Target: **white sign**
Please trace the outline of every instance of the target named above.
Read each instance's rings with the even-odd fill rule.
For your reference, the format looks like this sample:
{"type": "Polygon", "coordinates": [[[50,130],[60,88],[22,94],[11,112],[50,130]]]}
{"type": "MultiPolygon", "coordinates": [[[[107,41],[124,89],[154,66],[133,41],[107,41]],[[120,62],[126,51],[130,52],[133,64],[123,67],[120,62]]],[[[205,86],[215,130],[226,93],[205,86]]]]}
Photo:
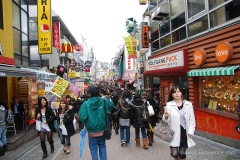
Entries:
{"type": "Polygon", "coordinates": [[[49,81],[49,82],[44,83],[46,84],[45,87],[45,92],[50,92],[52,87],[53,87],[54,82],[49,81]]]}
{"type": "Polygon", "coordinates": [[[159,57],[146,61],[146,71],[155,70],[171,68],[176,67],[184,66],[184,51],[182,51],[184,50],[180,51],[170,54],[159,57]]]}

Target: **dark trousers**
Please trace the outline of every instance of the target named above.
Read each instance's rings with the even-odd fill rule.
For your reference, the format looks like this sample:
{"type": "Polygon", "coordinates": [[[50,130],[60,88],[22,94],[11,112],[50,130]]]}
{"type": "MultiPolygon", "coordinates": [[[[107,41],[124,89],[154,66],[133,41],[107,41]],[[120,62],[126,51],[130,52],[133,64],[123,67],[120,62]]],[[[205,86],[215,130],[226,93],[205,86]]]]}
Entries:
{"type": "Polygon", "coordinates": [[[16,126],[17,129],[22,129],[23,127],[23,115],[21,114],[15,114],[14,122],[16,126]]]}

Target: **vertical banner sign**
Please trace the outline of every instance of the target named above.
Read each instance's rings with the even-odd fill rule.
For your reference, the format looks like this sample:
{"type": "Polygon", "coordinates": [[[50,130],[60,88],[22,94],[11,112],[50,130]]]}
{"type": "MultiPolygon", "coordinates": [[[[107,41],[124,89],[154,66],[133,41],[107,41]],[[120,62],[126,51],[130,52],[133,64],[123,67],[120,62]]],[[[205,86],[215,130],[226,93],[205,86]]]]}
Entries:
{"type": "Polygon", "coordinates": [[[149,38],[148,33],[149,35],[148,30],[148,25],[143,25],[142,28],[142,48],[149,48],[149,38]]]}
{"type": "Polygon", "coordinates": [[[52,29],[51,24],[52,26],[51,17],[51,0],[37,0],[38,18],[38,53],[41,54],[52,54],[52,29]]]}
{"type": "Polygon", "coordinates": [[[52,33],[53,37],[53,47],[57,49],[58,50],[60,50],[60,23],[58,22],[53,22],[52,25],[52,29],[53,35],[52,33]]]}

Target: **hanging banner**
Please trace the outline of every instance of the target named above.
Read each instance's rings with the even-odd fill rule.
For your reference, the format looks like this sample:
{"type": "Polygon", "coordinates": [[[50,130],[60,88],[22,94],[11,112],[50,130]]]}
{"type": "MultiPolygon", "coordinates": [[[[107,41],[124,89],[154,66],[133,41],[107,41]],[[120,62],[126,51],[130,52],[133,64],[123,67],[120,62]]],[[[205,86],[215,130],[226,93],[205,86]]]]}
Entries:
{"type": "Polygon", "coordinates": [[[69,84],[69,82],[60,77],[56,77],[58,78],[56,79],[50,92],[59,97],[63,97],[62,96],[64,93],[69,84]]]}
{"type": "Polygon", "coordinates": [[[53,22],[52,25],[53,39],[53,47],[57,49],[58,50],[60,50],[60,23],[58,22],[53,22]]]}
{"type": "Polygon", "coordinates": [[[51,0],[38,0],[37,3],[38,22],[38,53],[41,54],[52,54],[52,38],[51,15],[51,0]]]}

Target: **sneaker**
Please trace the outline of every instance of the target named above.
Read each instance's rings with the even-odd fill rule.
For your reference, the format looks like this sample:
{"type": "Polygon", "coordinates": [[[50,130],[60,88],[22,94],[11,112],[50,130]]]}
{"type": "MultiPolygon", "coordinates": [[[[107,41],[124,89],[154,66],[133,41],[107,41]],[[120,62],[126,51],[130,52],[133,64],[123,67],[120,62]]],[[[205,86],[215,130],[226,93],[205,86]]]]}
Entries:
{"type": "Polygon", "coordinates": [[[129,147],[130,145],[130,143],[127,143],[124,145],[129,147]]]}
{"type": "Polygon", "coordinates": [[[125,141],[123,140],[121,140],[121,146],[124,147],[125,143],[125,141]]]}

